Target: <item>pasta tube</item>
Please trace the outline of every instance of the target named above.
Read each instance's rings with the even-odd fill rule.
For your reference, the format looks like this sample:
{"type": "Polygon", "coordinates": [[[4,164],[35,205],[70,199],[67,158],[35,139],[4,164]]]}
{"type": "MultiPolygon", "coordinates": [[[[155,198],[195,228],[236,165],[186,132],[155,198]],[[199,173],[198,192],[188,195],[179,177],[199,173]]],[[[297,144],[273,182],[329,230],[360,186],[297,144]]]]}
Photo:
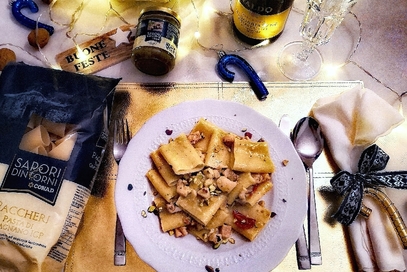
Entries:
{"type": "Polygon", "coordinates": [[[173,198],[178,195],[177,194],[176,187],[174,186],[169,186],[161,176],[155,169],[152,169],[147,172],[146,176],[153,186],[157,191],[167,202],[171,202],[172,198],[173,198]]]}
{"type": "Polygon", "coordinates": [[[270,219],[271,213],[269,210],[257,203],[253,206],[247,205],[234,207],[234,214],[232,211],[229,217],[227,223],[232,226],[233,229],[251,241],[253,241],[255,238],[265,226],[270,219]],[[255,226],[250,228],[243,228],[238,224],[243,222],[243,220],[248,221],[253,218],[255,221],[255,226]],[[237,213],[243,217],[241,218],[237,217],[236,214],[237,213]]]}
{"type": "Polygon", "coordinates": [[[167,210],[166,206],[167,202],[161,197],[157,197],[154,201],[155,204],[157,208],[159,208],[160,212],[159,213],[161,229],[164,233],[165,232],[185,226],[189,221],[188,217],[184,212],[180,211],[175,213],[171,213],[167,210]]]}
{"type": "Polygon", "coordinates": [[[205,159],[205,165],[214,168],[227,168],[230,160],[230,153],[229,149],[223,142],[223,138],[226,134],[226,133],[220,130],[216,130],[212,135],[211,139],[209,143],[207,153],[205,159]]]}
{"type": "Polygon", "coordinates": [[[180,175],[196,172],[202,170],[204,166],[204,164],[198,153],[189,141],[184,133],[182,134],[170,142],[159,147],[159,151],[168,163],[172,168],[175,174],[180,175]]]}
{"type": "Polygon", "coordinates": [[[209,142],[214,131],[218,129],[215,125],[208,121],[203,118],[200,118],[199,120],[191,131],[192,133],[196,132],[200,132],[202,136],[202,139],[195,144],[194,143],[194,147],[200,150],[204,153],[207,153],[209,142]]]}
{"type": "Polygon", "coordinates": [[[56,146],[48,153],[49,156],[54,158],[66,161],[69,160],[77,138],[77,133],[72,133],[59,140],[56,142],[56,146]]]}
{"type": "Polygon", "coordinates": [[[242,139],[236,138],[234,142],[231,163],[232,164],[231,168],[236,171],[258,173],[273,173],[275,168],[269,154],[267,142],[254,142],[246,139],[242,139]]]}
{"type": "Polygon", "coordinates": [[[23,135],[19,147],[20,149],[28,151],[30,150],[34,150],[39,146],[48,146],[51,142],[48,132],[44,126],[40,125],[23,135]]]}
{"type": "Polygon", "coordinates": [[[265,181],[254,187],[253,191],[250,193],[246,199],[246,202],[252,206],[254,206],[266,193],[272,189],[273,185],[274,184],[269,181],[265,181]]]}
{"type": "Polygon", "coordinates": [[[198,222],[203,225],[206,226],[219,209],[226,201],[227,197],[222,194],[218,196],[213,196],[208,204],[202,204],[197,197],[190,193],[187,197],[181,197],[177,200],[176,204],[194,218],[198,222]]]}
{"type": "Polygon", "coordinates": [[[177,182],[180,177],[180,176],[176,175],[173,170],[171,166],[166,161],[158,150],[154,150],[150,155],[151,158],[158,171],[169,186],[175,186],[177,182]]]}

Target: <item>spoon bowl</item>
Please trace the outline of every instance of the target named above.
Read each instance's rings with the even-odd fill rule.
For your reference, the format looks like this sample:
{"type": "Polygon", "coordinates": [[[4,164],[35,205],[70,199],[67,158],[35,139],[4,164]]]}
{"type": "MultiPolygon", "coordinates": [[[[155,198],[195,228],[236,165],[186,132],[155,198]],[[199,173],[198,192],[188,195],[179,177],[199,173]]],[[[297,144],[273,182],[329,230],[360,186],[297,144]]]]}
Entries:
{"type": "Polygon", "coordinates": [[[316,120],[311,117],[304,117],[298,121],[293,130],[291,136],[293,144],[297,152],[304,164],[307,170],[309,183],[308,216],[309,246],[309,253],[312,265],[321,265],[322,261],[321,250],[320,246],[318,225],[316,207],[312,165],[322,152],[324,144],[324,139],[321,132],[319,124],[316,120]]]}
{"type": "Polygon", "coordinates": [[[319,124],[314,118],[310,117],[304,117],[298,121],[293,130],[292,134],[292,138],[293,144],[298,154],[306,166],[310,168],[322,152],[324,144],[324,140],[321,132],[319,124]]]}

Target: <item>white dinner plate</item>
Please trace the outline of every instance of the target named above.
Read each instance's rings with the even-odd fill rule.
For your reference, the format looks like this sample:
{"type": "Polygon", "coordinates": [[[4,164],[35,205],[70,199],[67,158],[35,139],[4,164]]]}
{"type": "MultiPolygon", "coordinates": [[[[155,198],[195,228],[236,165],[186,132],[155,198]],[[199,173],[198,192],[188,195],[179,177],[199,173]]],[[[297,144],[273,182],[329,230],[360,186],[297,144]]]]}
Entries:
{"type": "Polygon", "coordinates": [[[303,165],[289,140],[270,119],[243,105],[237,103],[213,100],[203,100],[194,102],[185,102],[162,111],[148,120],[132,139],[125,154],[120,163],[115,194],[115,201],[125,235],[142,259],[158,271],[206,271],[204,266],[209,265],[223,272],[232,271],[269,271],[275,268],[284,258],[299,236],[306,213],[306,177],[303,165]],[[161,232],[158,217],[147,211],[147,218],[141,215],[151,205],[154,195],[145,174],[153,165],[148,155],[162,143],[167,143],[170,138],[174,138],[182,132],[189,132],[197,120],[202,116],[227,131],[242,135],[247,131],[253,134],[252,140],[263,138],[269,145],[270,154],[277,170],[272,174],[274,188],[263,197],[267,206],[275,215],[254,241],[250,242],[242,238],[235,232],[236,244],[223,244],[217,250],[197,240],[191,234],[180,239],[161,232]],[[288,164],[284,167],[283,160],[288,160],[288,164]],[[171,135],[167,135],[169,131],[173,131],[171,135]]]}

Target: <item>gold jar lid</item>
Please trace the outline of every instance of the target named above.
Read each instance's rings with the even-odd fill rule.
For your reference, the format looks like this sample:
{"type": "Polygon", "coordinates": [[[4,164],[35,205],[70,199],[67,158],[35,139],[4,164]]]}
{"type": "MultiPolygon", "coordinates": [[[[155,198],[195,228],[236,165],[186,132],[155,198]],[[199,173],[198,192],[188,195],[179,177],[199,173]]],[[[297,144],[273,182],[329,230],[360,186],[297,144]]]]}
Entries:
{"type": "Polygon", "coordinates": [[[147,13],[159,12],[166,13],[172,16],[181,24],[181,19],[179,15],[176,12],[169,8],[165,7],[156,7],[152,6],[144,9],[140,12],[140,16],[147,13]]]}

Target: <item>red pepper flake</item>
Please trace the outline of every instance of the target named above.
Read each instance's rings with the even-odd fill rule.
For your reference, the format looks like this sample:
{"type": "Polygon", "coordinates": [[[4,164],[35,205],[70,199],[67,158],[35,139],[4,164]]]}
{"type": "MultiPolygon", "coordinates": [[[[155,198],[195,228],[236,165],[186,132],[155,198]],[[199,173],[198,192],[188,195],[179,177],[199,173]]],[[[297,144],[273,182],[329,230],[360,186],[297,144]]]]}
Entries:
{"type": "Polygon", "coordinates": [[[173,131],[174,130],[166,129],[165,131],[166,135],[169,135],[167,136],[172,135],[173,131]]]}
{"type": "Polygon", "coordinates": [[[256,220],[252,218],[246,216],[239,212],[235,210],[233,210],[234,222],[238,228],[246,230],[246,229],[250,229],[254,227],[255,227],[256,220]]]}
{"type": "Polygon", "coordinates": [[[246,137],[250,139],[251,139],[253,135],[251,135],[253,134],[249,132],[245,132],[244,135],[246,137]]]}
{"type": "Polygon", "coordinates": [[[259,186],[259,184],[254,184],[252,187],[252,189],[249,193],[248,195],[251,196],[256,192],[259,186]]]}

